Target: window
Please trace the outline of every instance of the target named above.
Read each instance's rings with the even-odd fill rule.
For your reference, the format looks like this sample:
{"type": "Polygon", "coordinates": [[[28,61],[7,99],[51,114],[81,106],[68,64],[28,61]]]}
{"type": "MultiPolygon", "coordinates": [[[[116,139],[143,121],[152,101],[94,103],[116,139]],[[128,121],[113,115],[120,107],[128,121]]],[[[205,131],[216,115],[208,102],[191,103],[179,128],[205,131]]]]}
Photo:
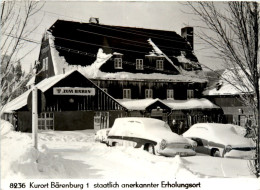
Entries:
{"type": "Polygon", "coordinates": [[[167,89],[167,99],[174,99],[174,90],[172,89],[167,89]]]}
{"type": "Polygon", "coordinates": [[[47,71],[48,69],[48,57],[47,57],[43,59],[43,68],[42,66],[43,71],[47,71]]]}
{"type": "Polygon", "coordinates": [[[123,89],[123,99],[131,99],[131,89],[123,89]]]}
{"type": "Polygon", "coordinates": [[[153,90],[151,89],[145,89],[145,98],[153,98],[153,90]]]}
{"type": "Polygon", "coordinates": [[[136,70],[143,70],[143,59],[136,59],[136,70]]]}
{"type": "Polygon", "coordinates": [[[192,90],[187,90],[187,99],[195,98],[194,97],[194,91],[192,90]]]}
{"type": "Polygon", "coordinates": [[[156,60],[156,69],[159,70],[163,70],[164,68],[163,62],[164,64],[163,60],[156,60]]]}
{"type": "Polygon", "coordinates": [[[114,61],[114,65],[115,69],[122,69],[122,59],[120,58],[115,58],[114,61]]]}
{"type": "Polygon", "coordinates": [[[48,129],[54,130],[54,114],[52,113],[41,113],[40,115],[39,113],[38,120],[38,129],[43,130],[50,130],[48,129]]]}

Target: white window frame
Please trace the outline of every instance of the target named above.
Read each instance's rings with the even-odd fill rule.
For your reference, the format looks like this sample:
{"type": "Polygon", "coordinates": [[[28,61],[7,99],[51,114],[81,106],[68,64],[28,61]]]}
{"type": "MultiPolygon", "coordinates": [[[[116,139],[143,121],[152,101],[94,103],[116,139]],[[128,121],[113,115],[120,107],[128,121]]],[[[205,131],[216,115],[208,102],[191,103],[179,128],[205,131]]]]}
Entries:
{"type": "Polygon", "coordinates": [[[164,60],[156,60],[156,69],[159,70],[164,70],[164,60]]]}
{"type": "Polygon", "coordinates": [[[145,89],[145,97],[146,99],[151,98],[153,98],[153,89],[145,89]]]}
{"type": "Polygon", "coordinates": [[[123,89],[123,99],[131,99],[131,89],[123,89]]]}
{"type": "Polygon", "coordinates": [[[38,119],[38,129],[41,130],[54,130],[54,113],[52,112],[47,112],[39,114],[38,119]]]}
{"type": "Polygon", "coordinates": [[[167,89],[167,99],[174,99],[174,90],[172,89],[167,89]]]}
{"type": "Polygon", "coordinates": [[[114,61],[114,68],[117,69],[122,69],[122,58],[115,58],[114,61]]]}
{"type": "Polygon", "coordinates": [[[187,92],[187,99],[195,98],[194,97],[194,90],[190,89],[188,89],[187,92]]]}
{"type": "Polygon", "coordinates": [[[136,59],[136,70],[143,70],[143,59],[136,59]]]}

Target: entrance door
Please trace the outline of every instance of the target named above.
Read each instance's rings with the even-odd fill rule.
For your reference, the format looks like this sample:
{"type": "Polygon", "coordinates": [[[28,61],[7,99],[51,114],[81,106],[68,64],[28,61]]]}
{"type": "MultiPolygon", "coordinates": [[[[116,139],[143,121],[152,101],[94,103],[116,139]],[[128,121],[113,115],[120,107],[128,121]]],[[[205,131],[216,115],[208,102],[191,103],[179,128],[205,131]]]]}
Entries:
{"type": "Polygon", "coordinates": [[[97,130],[103,129],[105,128],[109,128],[109,112],[96,112],[94,118],[94,129],[97,130]]]}
{"type": "Polygon", "coordinates": [[[245,127],[246,121],[246,116],[244,115],[239,115],[239,125],[243,127],[245,127]]]}
{"type": "Polygon", "coordinates": [[[163,110],[161,109],[152,109],[151,112],[151,118],[160,119],[158,120],[163,120],[163,110]]]}

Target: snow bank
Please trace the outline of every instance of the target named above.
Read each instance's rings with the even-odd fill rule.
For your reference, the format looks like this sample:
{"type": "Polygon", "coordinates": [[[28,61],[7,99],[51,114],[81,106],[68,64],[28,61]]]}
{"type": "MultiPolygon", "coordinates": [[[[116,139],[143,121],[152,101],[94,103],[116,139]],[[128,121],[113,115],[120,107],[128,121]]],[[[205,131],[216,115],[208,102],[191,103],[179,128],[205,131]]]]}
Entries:
{"type": "Polygon", "coordinates": [[[135,149],[131,147],[108,147],[102,143],[98,143],[94,141],[95,130],[85,130],[81,131],[39,131],[39,152],[32,147],[31,133],[23,133],[12,131],[1,137],[1,179],[31,179],[35,178],[40,179],[51,179],[55,178],[64,179],[124,179],[138,180],[165,179],[181,179],[203,178],[218,177],[236,177],[251,178],[255,176],[249,170],[247,161],[238,159],[216,158],[208,156],[203,156],[181,157],[177,156],[173,158],[153,155],[141,149],[135,149]]]}
{"type": "Polygon", "coordinates": [[[1,126],[1,136],[3,136],[7,134],[12,131],[14,131],[14,128],[12,124],[7,121],[1,119],[0,128],[1,126]]]}
{"type": "MultiPolygon", "coordinates": [[[[30,133],[24,133],[12,131],[8,133],[2,134],[1,132],[1,179],[9,179],[18,178],[22,179],[39,178],[69,178],[71,174],[66,169],[69,167],[73,167],[73,163],[69,162],[58,154],[51,151],[49,149],[44,143],[40,143],[38,151],[32,145],[32,139],[30,133]]],[[[39,133],[39,142],[53,141],[60,142],[82,141],[87,142],[87,140],[82,135],[79,137],[71,138],[71,135],[59,135],[57,136],[52,134],[46,135],[39,133]],[[50,138],[50,136],[56,136],[56,138],[50,138]]]]}

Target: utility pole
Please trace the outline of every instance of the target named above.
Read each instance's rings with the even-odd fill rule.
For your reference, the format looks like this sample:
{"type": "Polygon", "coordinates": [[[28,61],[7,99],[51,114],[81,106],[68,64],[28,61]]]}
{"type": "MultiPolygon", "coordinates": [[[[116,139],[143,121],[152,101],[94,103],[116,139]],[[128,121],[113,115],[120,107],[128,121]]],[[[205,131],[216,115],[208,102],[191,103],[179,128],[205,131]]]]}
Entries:
{"type": "Polygon", "coordinates": [[[37,87],[34,86],[33,88],[32,95],[32,133],[33,145],[35,149],[37,149],[38,141],[38,119],[37,102],[37,87]]]}
{"type": "MultiPolygon", "coordinates": [[[[37,92],[38,90],[36,86],[35,87],[35,82],[34,82],[32,90],[32,133],[33,147],[36,149],[38,149],[38,104],[37,106],[38,102],[37,92]]],[[[36,67],[35,69],[35,74],[36,72],[36,67]]]]}

